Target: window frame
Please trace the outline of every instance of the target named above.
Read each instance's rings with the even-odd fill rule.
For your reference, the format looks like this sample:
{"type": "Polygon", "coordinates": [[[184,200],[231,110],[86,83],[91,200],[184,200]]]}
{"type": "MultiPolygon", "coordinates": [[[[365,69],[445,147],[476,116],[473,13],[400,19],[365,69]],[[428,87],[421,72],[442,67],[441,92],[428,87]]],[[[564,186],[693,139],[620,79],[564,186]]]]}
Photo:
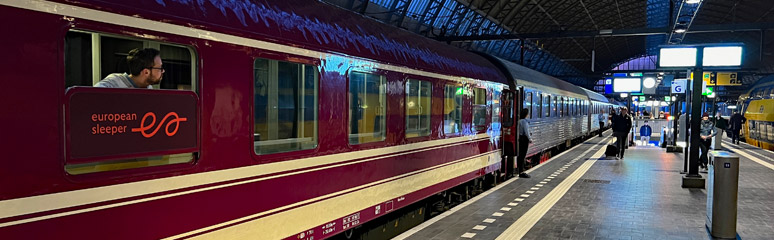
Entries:
{"type": "Polygon", "coordinates": [[[525,99],[524,104],[529,104],[529,106],[523,108],[527,108],[529,109],[529,113],[528,114],[527,119],[532,119],[533,109],[533,96],[534,96],[532,91],[526,93],[525,95],[525,99]],[[529,99],[529,101],[525,100],[528,99],[529,99]]]}
{"type": "Polygon", "coordinates": [[[444,90],[442,112],[443,117],[441,121],[441,132],[445,138],[458,137],[464,135],[464,123],[465,113],[464,115],[466,105],[465,92],[467,91],[468,85],[457,82],[452,81],[448,81],[443,84],[444,86],[444,90]],[[447,132],[446,129],[447,114],[445,113],[446,107],[446,99],[447,93],[446,91],[448,87],[457,87],[462,89],[463,94],[458,96],[454,98],[456,104],[456,99],[459,98],[461,105],[459,108],[459,116],[457,124],[458,128],[458,132],[447,132]]]}
{"type": "Polygon", "coordinates": [[[544,118],[543,108],[544,102],[544,96],[542,93],[538,92],[537,92],[536,96],[537,95],[539,99],[539,104],[537,104],[538,111],[537,118],[539,119],[544,118]]]}
{"type": "Polygon", "coordinates": [[[414,77],[408,77],[404,79],[404,98],[405,102],[403,111],[405,115],[404,119],[405,123],[404,125],[403,134],[405,139],[421,139],[430,138],[433,134],[433,127],[434,115],[432,109],[433,109],[434,87],[434,81],[424,80],[414,77]],[[428,131],[426,135],[411,136],[410,138],[408,135],[408,116],[409,118],[408,109],[408,105],[407,107],[409,97],[408,93],[409,89],[407,88],[409,81],[425,82],[429,84],[429,100],[428,127],[428,131]]]}
{"type": "MultiPolygon", "coordinates": [[[[163,33],[151,32],[144,38],[137,35],[128,36],[125,32],[115,31],[111,28],[87,24],[88,28],[69,28],[64,31],[61,42],[63,50],[61,52],[62,62],[60,66],[66,71],[67,67],[67,57],[64,49],[67,45],[67,33],[72,32],[91,35],[91,42],[91,67],[92,84],[88,86],[84,85],[76,85],[70,86],[91,87],[102,79],[102,63],[101,58],[102,50],[101,37],[105,37],[142,42],[144,48],[152,47],[160,51],[162,45],[181,48],[188,50],[191,66],[191,90],[163,89],[157,86],[152,90],[166,90],[189,91],[198,97],[197,110],[198,120],[197,124],[201,125],[201,106],[200,85],[201,77],[199,60],[201,60],[197,47],[188,37],[173,36],[161,38],[151,38],[149,37],[164,35],[163,33]]],[[[61,158],[61,170],[66,177],[74,181],[87,181],[107,178],[136,176],[171,172],[191,169],[199,163],[202,150],[201,129],[196,137],[200,148],[194,152],[164,155],[156,155],[142,158],[160,158],[165,159],[180,157],[187,154],[188,161],[159,164],[152,163],[148,165],[148,161],[158,161],[156,160],[140,160],[136,157],[131,157],[86,163],[68,163],[65,157],[61,158]],[[90,165],[116,169],[86,170],[78,170],[78,168],[86,167],[90,165]],[[143,166],[125,167],[119,165],[130,163],[146,161],[143,166]]],[[[61,72],[63,81],[59,92],[64,96],[68,88],[66,74],[61,72]]],[[[64,144],[69,144],[66,139],[62,139],[64,144]]],[[[63,128],[65,123],[61,121],[63,128]]]]}
{"type": "MultiPolygon", "coordinates": [[[[268,60],[268,61],[277,63],[281,62],[314,67],[316,71],[314,93],[314,100],[316,104],[312,104],[315,108],[314,113],[315,117],[313,134],[314,144],[315,146],[311,148],[282,151],[277,152],[261,153],[256,152],[256,148],[255,133],[256,117],[255,119],[256,109],[255,101],[250,101],[250,109],[251,116],[250,127],[253,141],[252,148],[253,156],[256,158],[265,158],[278,155],[292,153],[316,151],[320,146],[320,122],[319,118],[320,112],[320,91],[321,75],[319,62],[313,61],[304,61],[297,58],[272,58],[271,55],[262,55],[258,55],[250,56],[252,63],[251,71],[253,72],[252,86],[250,92],[251,99],[254,99],[256,94],[255,89],[255,64],[258,59],[268,60]]],[[[289,139],[279,139],[274,141],[286,141],[289,139]]],[[[296,140],[300,138],[292,138],[296,140]]]]}
{"type": "Polygon", "coordinates": [[[547,109],[545,117],[548,118],[553,117],[551,116],[556,115],[551,112],[554,110],[554,109],[552,105],[552,96],[549,94],[547,94],[544,99],[544,105],[547,105],[547,109]]]}
{"type": "Polygon", "coordinates": [[[489,115],[489,110],[491,107],[491,103],[489,100],[489,89],[485,87],[471,86],[470,88],[472,93],[470,98],[471,108],[470,120],[472,133],[476,134],[478,133],[485,133],[488,127],[491,123],[491,119],[489,115]],[[483,106],[484,116],[484,124],[477,125],[475,122],[476,106],[483,106]],[[477,91],[484,94],[484,100],[483,104],[476,104],[476,99],[477,91]]]}
{"type": "MultiPolygon", "coordinates": [[[[346,71],[346,86],[347,102],[345,108],[347,112],[346,129],[347,144],[351,149],[352,147],[359,148],[366,148],[372,146],[379,146],[387,144],[389,127],[387,127],[389,111],[389,95],[387,89],[389,82],[388,77],[389,73],[381,70],[361,68],[351,68],[346,71]],[[381,80],[380,92],[380,96],[383,100],[383,110],[380,112],[384,115],[381,123],[383,130],[382,140],[375,141],[352,143],[351,140],[352,135],[351,130],[352,119],[351,108],[352,100],[350,94],[350,88],[352,80],[350,75],[354,73],[359,73],[379,76],[381,80]]],[[[369,134],[367,133],[358,133],[361,134],[369,134]]]]}

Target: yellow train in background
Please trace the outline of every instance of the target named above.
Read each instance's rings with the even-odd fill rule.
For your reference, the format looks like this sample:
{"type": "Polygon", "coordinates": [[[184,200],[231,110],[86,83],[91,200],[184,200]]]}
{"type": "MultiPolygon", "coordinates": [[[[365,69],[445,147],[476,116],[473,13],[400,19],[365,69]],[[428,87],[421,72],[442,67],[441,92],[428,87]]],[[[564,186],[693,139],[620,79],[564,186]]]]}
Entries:
{"type": "Polygon", "coordinates": [[[741,111],[747,120],[743,128],[743,133],[745,141],[749,144],[765,149],[774,150],[774,81],[767,81],[767,82],[753,86],[747,93],[740,96],[740,101],[741,111]]]}

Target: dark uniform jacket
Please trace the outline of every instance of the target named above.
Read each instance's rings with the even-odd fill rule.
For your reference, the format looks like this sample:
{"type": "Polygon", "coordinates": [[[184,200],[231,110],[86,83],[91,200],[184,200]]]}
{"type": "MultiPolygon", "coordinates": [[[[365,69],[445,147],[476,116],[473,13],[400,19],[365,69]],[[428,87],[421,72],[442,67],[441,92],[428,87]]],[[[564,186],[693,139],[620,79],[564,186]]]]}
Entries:
{"type": "Polygon", "coordinates": [[[730,124],[729,128],[733,130],[741,130],[742,126],[746,121],[746,118],[740,114],[738,113],[734,114],[733,114],[730,119],[730,124]]]}
{"type": "Polygon", "coordinates": [[[629,132],[632,126],[632,120],[630,116],[629,115],[623,116],[623,114],[617,114],[613,116],[612,124],[612,128],[614,132],[629,132]]]}

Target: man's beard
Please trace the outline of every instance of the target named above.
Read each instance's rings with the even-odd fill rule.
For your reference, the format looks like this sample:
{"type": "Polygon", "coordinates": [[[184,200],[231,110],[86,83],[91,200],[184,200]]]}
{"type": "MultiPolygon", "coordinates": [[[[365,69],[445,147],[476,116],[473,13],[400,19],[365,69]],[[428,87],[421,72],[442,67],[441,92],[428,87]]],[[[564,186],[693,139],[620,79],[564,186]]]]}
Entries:
{"type": "Polygon", "coordinates": [[[160,83],[163,77],[164,76],[160,76],[158,79],[154,79],[151,77],[150,76],[147,80],[147,83],[150,85],[155,85],[160,83]]]}

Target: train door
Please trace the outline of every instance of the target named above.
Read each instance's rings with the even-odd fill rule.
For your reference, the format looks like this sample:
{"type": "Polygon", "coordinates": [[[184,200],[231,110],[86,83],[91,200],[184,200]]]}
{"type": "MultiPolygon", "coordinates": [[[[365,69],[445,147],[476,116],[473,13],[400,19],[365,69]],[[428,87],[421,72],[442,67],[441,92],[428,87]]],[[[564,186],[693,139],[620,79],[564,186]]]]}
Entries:
{"type": "Polygon", "coordinates": [[[502,122],[502,144],[503,142],[501,165],[505,174],[509,175],[513,175],[514,159],[516,155],[516,150],[517,136],[516,132],[518,121],[517,115],[518,111],[516,111],[521,105],[519,100],[520,98],[520,91],[518,90],[504,90],[501,96],[502,106],[501,104],[502,122]]]}
{"type": "MultiPolygon", "coordinates": [[[[583,112],[582,114],[586,114],[588,116],[586,117],[587,123],[587,128],[588,132],[585,134],[592,134],[593,130],[592,126],[593,126],[592,120],[593,121],[598,121],[598,119],[593,119],[592,116],[594,112],[595,114],[594,108],[595,110],[595,105],[589,100],[584,100],[583,103],[584,108],[583,109],[582,108],[583,112]]],[[[599,113],[597,112],[597,114],[601,114],[599,113]]],[[[600,126],[601,130],[602,126],[600,126]]]]}

